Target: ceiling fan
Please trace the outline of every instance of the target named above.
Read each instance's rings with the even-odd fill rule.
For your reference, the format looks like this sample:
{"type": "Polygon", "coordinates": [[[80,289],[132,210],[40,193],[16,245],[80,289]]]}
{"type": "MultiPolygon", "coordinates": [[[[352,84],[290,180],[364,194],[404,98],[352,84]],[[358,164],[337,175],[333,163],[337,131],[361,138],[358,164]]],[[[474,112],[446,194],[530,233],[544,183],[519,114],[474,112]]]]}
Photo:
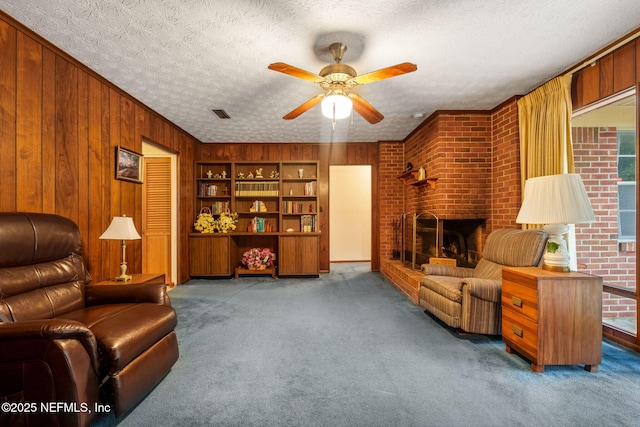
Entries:
{"type": "Polygon", "coordinates": [[[354,69],[348,65],[340,63],[347,47],[341,43],[334,43],[329,46],[329,50],[332,54],[335,62],[323,68],[318,75],[281,62],[270,64],[267,68],[319,84],[325,92],[308,100],[284,116],[283,119],[289,120],[297,117],[321,102],[324,116],[333,119],[334,125],[336,119],[348,117],[351,112],[351,106],[360,115],[372,125],[379,122],[385,117],[370,104],[361,97],[351,91],[354,87],[412,72],[417,70],[417,65],[406,62],[358,76],[354,69]]]}

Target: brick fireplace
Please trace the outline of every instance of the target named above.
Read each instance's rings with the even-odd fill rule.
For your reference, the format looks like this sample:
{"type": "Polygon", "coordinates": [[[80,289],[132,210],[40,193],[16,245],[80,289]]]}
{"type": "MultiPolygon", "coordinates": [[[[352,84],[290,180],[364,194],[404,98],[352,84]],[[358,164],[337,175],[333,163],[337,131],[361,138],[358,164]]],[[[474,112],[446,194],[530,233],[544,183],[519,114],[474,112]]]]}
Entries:
{"type": "Polygon", "coordinates": [[[460,265],[475,264],[482,249],[483,234],[490,207],[492,168],[492,114],[479,112],[466,114],[439,113],[430,118],[414,137],[427,143],[406,144],[404,158],[416,168],[425,168],[427,178],[436,178],[434,186],[416,186],[409,182],[405,194],[406,212],[416,212],[416,257],[418,265],[425,262],[432,256],[456,258],[460,265]]]}
{"type": "MultiPolygon", "coordinates": [[[[519,143],[516,98],[511,98],[491,111],[465,112],[435,112],[403,142],[404,153],[402,163],[396,160],[394,173],[388,172],[388,178],[402,188],[403,208],[394,218],[409,214],[429,212],[437,217],[416,222],[416,262],[417,268],[433,254],[455,258],[460,266],[477,262],[488,234],[496,228],[519,228],[515,221],[520,205],[519,143]],[[405,173],[397,167],[405,168],[410,161],[415,169],[424,168],[427,178],[434,178],[434,185],[420,185],[411,179],[401,180],[405,173]],[[436,242],[436,233],[440,236],[436,242]]],[[[393,258],[388,247],[381,247],[381,273],[413,302],[418,303],[418,292],[421,272],[393,258]]],[[[408,234],[404,227],[401,234],[404,238],[401,248],[405,251],[405,241],[413,251],[412,230],[408,234]]],[[[413,253],[403,252],[410,262],[413,253]]],[[[398,195],[389,187],[389,197],[398,195]]],[[[393,222],[389,219],[389,230],[393,222]]]]}

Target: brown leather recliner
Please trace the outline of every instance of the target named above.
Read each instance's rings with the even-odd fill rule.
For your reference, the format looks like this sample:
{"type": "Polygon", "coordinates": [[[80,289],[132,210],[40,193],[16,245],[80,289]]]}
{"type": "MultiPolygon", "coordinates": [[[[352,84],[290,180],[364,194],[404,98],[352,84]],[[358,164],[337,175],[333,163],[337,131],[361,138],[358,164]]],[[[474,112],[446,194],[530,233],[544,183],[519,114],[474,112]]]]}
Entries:
{"type": "Polygon", "coordinates": [[[111,408],[117,417],[127,411],[149,392],[168,372],[178,358],[178,346],[174,329],[178,320],[163,286],[159,284],[87,286],[91,278],[85,268],[79,230],[72,221],[57,215],[33,213],[0,213],[0,403],[7,402],[0,412],[0,425],[36,425],[59,426],[87,425],[97,418],[96,404],[102,404],[101,409],[111,408]]]}

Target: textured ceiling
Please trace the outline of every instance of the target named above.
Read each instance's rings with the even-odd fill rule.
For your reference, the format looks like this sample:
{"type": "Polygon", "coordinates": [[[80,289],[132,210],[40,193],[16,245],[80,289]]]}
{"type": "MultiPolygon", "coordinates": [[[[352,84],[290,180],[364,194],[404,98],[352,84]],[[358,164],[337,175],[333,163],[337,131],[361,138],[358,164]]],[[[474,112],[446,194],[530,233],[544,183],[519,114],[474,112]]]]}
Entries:
{"type": "Polygon", "coordinates": [[[402,140],[435,110],[490,109],[514,95],[526,93],[634,29],[640,26],[640,0],[345,0],[339,1],[281,0],[1,0],[1,9],[203,142],[324,142],[402,140]],[[334,131],[318,106],[289,122],[281,117],[322,90],[316,84],[266,69],[271,62],[284,62],[315,73],[332,61],[326,49],[332,42],[342,42],[349,47],[342,60],[361,74],[407,61],[417,64],[418,71],[354,89],[386,117],[374,126],[358,116],[338,122],[334,131]],[[224,109],[232,118],[222,121],[209,110],[224,109]],[[424,113],[424,118],[414,119],[414,113],[424,113]]]}

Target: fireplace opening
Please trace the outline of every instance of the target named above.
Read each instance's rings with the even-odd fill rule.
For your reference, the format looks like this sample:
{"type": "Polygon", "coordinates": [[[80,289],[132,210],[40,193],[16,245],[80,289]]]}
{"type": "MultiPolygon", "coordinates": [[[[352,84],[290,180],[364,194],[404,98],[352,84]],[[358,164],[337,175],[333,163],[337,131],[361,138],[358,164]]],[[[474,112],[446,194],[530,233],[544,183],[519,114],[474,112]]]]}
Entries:
{"type": "Polygon", "coordinates": [[[440,252],[440,256],[456,259],[456,266],[469,267],[474,268],[480,259],[482,254],[482,235],[483,227],[485,223],[485,219],[462,219],[458,220],[443,220],[440,252]]]}
{"type": "Polygon", "coordinates": [[[485,219],[474,218],[466,219],[440,219],[429,212],[418,214],[405,214],[403,232],[403,252],[405,264],[410,264],[411,268],[419,269],[422,264],[429,263],[430,258],[448,258],[455,261],[457,266],[474,268],[481,257],[482,251],[482,238],[485,219]]]}

